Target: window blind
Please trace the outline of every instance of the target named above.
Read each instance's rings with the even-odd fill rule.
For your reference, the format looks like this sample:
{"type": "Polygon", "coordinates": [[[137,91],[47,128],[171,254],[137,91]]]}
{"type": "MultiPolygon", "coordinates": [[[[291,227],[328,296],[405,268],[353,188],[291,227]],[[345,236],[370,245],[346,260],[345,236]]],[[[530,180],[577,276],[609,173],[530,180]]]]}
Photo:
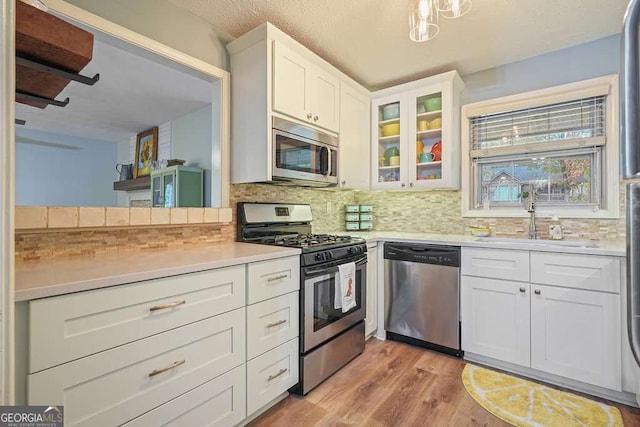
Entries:
{"type": "Polygon", "coordinates": [[[585,98],[538,107],[470,117],[471,158],[476,158],[500,155],[532,153],[544,151],[570,149],[604,145],[606,141],[606,95],[585,98]]]}

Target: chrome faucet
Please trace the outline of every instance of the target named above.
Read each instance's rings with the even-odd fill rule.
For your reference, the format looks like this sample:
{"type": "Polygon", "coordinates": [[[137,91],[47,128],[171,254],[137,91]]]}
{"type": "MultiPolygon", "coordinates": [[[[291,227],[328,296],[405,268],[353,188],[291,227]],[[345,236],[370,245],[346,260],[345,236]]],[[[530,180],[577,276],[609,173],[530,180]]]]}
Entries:
{"type": "Polygon", "coordinates": [[[536,220],[535,211],[535,192],[532,192],[530,196],[527,199],[526,210],[530,213],[529,232],[528,238],[532,240],[537,238],[536,233],[536,227],[535,218],[536,220]]]}

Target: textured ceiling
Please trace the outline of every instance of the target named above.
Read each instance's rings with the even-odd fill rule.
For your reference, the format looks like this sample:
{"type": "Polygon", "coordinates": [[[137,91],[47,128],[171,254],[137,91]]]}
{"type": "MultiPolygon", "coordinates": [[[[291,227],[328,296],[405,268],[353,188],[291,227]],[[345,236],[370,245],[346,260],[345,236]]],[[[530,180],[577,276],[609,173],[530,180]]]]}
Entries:
{"type": "Polygon", "coordinates": [[[473,8],[470,13],[456,20],[441,19],[440,35],[434,40],[422,43],[411,42],[408,37],[409,0],[169,0],[174,4],[201,16],[222,31],[236,37],[266,21],[271,22],[323,58],[368,88],[375,89],[452,69],[467,74],[619,33],[624,13],[628,0],[473,0],[473,8]]]}

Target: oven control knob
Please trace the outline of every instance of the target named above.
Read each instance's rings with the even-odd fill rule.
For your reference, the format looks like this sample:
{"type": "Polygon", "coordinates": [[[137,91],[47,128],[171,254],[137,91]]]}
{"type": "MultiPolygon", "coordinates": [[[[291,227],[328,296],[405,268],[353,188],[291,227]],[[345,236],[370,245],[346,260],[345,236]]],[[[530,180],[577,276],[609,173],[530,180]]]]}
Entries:
{"type": "Polygon", "coordinates": [[[315,260],[320,261],[324,260],[324,254],[322,253],[317,253],[315,256],[315,260]]]}
{"type": "Polygon", "coordinates": [[[348,247],[347,253],[351,255],[356,253],[356,251],[354,247],[350,247],[349,249],[348,247]]]}
{"type": "Polygon", "coordinates": [[[331,252],[327,252],[326,254],[326,258],[330,260],[331,259],[333,258],[333,254],[331,252]]]}

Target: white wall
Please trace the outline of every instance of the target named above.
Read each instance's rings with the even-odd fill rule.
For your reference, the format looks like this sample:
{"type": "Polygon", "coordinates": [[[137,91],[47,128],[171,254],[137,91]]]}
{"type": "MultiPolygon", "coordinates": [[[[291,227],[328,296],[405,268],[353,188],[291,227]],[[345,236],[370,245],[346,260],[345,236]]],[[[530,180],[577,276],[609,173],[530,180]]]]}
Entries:
{"type": "Polygon", "coordinates": [[[620,60],[620,35],[614,35],[576,46],[556,51],[486,70],[462,76],[466,85],[462,95],[462,103],[465,104],[563,84],[592,78],[619,72],[620,60]]]}
{"type": "Polygon", "coordinates": [[[164,0],[66,0],[67,2],[136,32],[223,69],[229,70],[229,58],[224,46],[233,39],[229,35],[214,28],[210,23],[199,17],[164,0]]]}
{"type": "Polygon", "coordinates": [[[117,144],[109,142],[65,136],[30,130],[16,130],[16,205],[87,206],[114,206],[117,202],[116,193],[113,189],[113,183],[118,177],[115,167],[117,158],[117,144]],[[72,149],[21,143],[20,137],[55,144],[60,144],[80,148],[72,149]]]}
{"type": "Polygon", "coordinates": [[[175,120],[171,122],[171,157],[186,160],[185,165],[198,167],[204,169],[204,206],[211,206],[211,180],[212,158],[212,110],[211,105],[191,113],[175,120]]]}

